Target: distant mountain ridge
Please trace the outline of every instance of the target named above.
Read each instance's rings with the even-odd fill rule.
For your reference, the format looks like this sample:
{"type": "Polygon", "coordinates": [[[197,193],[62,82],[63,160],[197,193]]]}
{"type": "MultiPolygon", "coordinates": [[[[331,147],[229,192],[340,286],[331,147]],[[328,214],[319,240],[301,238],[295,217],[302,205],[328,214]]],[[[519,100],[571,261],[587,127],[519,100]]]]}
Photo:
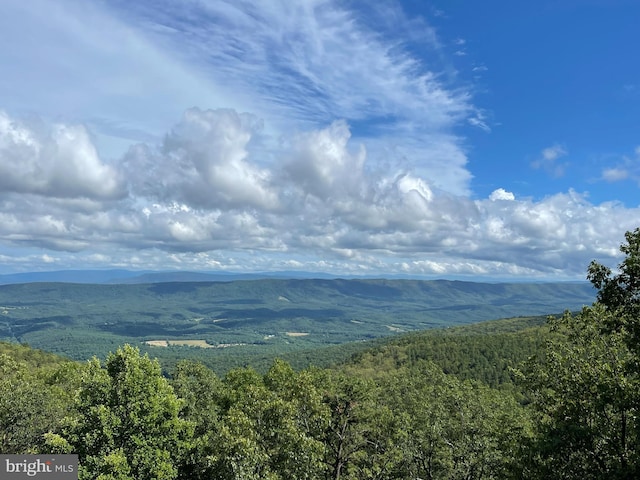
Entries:
{"type": "MultiPolygon", "coordinates": [[[[361,279],[314,279],[276,278],[230,281],[234,277],[220,276],[218,281],[160,281],[153,283],[148,279],[167,280],[167,275],[127,277],[128,273],[120,271],[119,283],[132,280],[131,284],[40,282],[0,285],[0,340],[27,343],[35,347],[80,359],[103,354],[124,343],[139,345],[157,355],[207,357],[236,355],[240,360],[248,355],[311,349],[438,327],[447,327],[501,318],[562,313],[565,309],[576,310],[595,301],[595,289],[587,282],[541,283],[485,283],[451,280],[361,279]],[[191,344],[205,348],[178,347],[191,344]],[[157,345],[173,347],[161,350],[157,345]]],[[[99,276],[88,277],[95,282],[99,276]]]]}
{"type": "Polygon", "coordinates": [[[218,272],[166,271],[135,271],[123,269],[110,269],[108,270],[65,270],[41,272],[30,272],[6,274],[0,274],[0,285],[49,282],[54,283],[103,284],[134,284],[180,282],[205,282],[251,280],[274,278],[338,278],[336,276],[323,273],[303,272],[260,272],[252,273],[218,272]]]}
{"type": "Polygon", "coordinates": [[[0,285],[49,282],[49,283],[102,284],[140,284],[182,282],[224,282],[246,280],[277,279],[351,279],[356,280],[377,279],[436,281],[440,280],[451,281],[462,281],[478,283],[583,283],[578,281],[568,282],[542,281],[532,281],[525,279],[504,278],[500,279],[479,277],[457,276],[449,276],[437,279],[429,276],[390,274],[380,275],[346,275],[330,274],[322,272],[293,271],[254,272],[248,273],[224,271],[209,272],[205,271],[165,271],[143,270],[111,269],[83,270],[68,270],[0,274],[0,285]]]}

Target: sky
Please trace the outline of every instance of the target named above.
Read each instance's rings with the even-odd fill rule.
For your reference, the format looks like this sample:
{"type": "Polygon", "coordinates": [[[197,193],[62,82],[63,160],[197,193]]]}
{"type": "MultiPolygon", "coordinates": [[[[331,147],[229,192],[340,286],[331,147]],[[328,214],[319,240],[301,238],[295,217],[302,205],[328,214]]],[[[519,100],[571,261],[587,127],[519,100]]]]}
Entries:
{"type": "Polygon", "coordinates": [[[621,261],[619,250],[625,232],[640,227],[640,27],[640,3],[635,0],[446,1],[222,0],[1,0],[0,5],[0,273],[106,268],[244,272],[301,271],[348,275],[517,280],[582,280],[592,259],[613,267],[621,261]]]}

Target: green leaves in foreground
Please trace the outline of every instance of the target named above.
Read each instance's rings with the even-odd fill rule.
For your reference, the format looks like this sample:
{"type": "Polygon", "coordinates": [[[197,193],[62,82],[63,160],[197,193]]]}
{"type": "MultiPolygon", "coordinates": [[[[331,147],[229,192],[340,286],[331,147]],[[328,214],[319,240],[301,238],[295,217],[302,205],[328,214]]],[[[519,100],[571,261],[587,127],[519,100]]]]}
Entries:
{"type": "Polygon", "coordinates": [[[118,480],[131,479],[150,479],[167,480],[176,478],[178,474],[176,459],[180,459],[191,437],[192,425],[178,416],[182,403],[174,393],[173,389],[162,375],[158,362],[141,356],[138,350],[130,346],[125,346],[108,357],[104,369],[98,359],[91,360],[82,374],[79,391],[75,401],[73,415],[69,416],[60,434],[50,434],[47,438],[49,449],[54,451],[79,453],[80,459],[80,479],[118,480]]]}
{"type": "Polygon", "coordinates": [[[536,437],[529,449],[531,476],[552,478],[615,479],[640,478],[640,383],[638,378],[640,362],[640,228],[625,235],[627,243],[619,248],[625,256],[615,275],[609,268],[592,261],[587,277],[598,290],[597,302],[574,316],[567,312],[561,319],[550,320],[553,336],[539,356],[530,360],[522,377],[530,393],[536,413],[536,437]]]}
{"type": "Polygon", "coordinates": [[[530,450],[532,456],[531,475],[540,478],[574,478],[593,479],[637,478],[640,474],[640,444],[638,414],[640,391],[634,357],[621,333],[602,333],[601,327],[611,321],[609,312],[601,305],[584,308],[576,317],[567,312],[562,318],[552,321],[553,331],[557,334],[537,360],[530,361],[525,382],[531,392],[533,405],[538,413],[536,425],[537,436],[530,450]]]}

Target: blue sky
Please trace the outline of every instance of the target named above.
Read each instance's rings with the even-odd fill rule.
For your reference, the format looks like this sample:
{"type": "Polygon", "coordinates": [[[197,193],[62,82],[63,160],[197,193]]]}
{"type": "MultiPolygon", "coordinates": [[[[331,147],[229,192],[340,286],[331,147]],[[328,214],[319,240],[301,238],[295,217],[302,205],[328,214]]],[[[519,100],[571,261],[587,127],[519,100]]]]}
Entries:
{"type": "Polygon", "coordinates": [[[615,266],[624,232],[640,227],[640,63],[638,59],[640,4],[630,0],[576,0],[528,2],[392,1],[371,2],[318,0],[297,1],[143,0],[139,1],[5,0],[0,5],[0,254],[3,273],[74,268],[107,268],[256,271],[297,270],[366,275],[399,274],[477,279],[582,279],[592,258],[615,266]]]}

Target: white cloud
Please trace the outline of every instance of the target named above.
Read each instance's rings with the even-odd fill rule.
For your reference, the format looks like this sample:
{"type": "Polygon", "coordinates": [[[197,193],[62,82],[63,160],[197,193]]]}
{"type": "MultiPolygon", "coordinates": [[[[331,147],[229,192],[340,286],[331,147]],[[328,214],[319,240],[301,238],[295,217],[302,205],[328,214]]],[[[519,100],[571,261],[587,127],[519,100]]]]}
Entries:
{"type": "Polygon", "coordinates": [[[566,155],[567,153],[566,149],[560,145],[556,144],[552,146],[544,149],[543,148],[542,155],[542,159],[548,161],[554,161],[559,158],[566,155]]]}
{"type": "Polygon", "coordinates": [[[43,254],[42,257],[41,256],[43,262],[47,264],[51,263],[55,263],[56,259],[53,257],[47,254],[43,254]]]}
{"type": "Polygon", "coordinates": [[[485,127],[472,104],[468,88],[446,84],[437,36],[423,18],[420,22],[406,18],[400,9],[387,5],[369,13],[348,10],[343,3],[330,0],[296,3],[281,1],[252,3],[186,0],[178,6],[174,2],[162,1],[150,5],[142,2],[121,10],[116,1],[114,9],[130,28],[152,44],[162,46],[163,52],[207,78],[215,92],[222,85],[233,85],[235,96],[245,103],[235,103],[234,109],[250,104],[251,110],[268,123],[265,134],[277,136],[282,132],[317,130],[343,118],[351,125],[357,140],[368,141],[374,138],[389,149],[411,143],[412,156],[406,159],[415,165],[430,157],[428,161],[440,165],[431,174],[433,184],[455,193],[468,193],[469,174],[462,139],[450,132],[470,115],[481,129],[485,127]],[[422,52],[433,52],[428,61],[415,55],[412,42],[418,42],[422,52]],[[456,159],[432,156],[435,150],[451,152],[456,159]],[[375,17],[377,30],[366,24],[364,17],[369,20],[375,17]]]}
{"type": "Polygon", "coordinates": [[[632,180],[640,185],[640,145],[634,149],[634,153],[631,155],[623,155],[617,158],[616,164],[602,169],[600,179],[610,183],[618,182],[626,180],[632,180]]]}
{"type": "Polygon", "coordinates": [[[515,195],[511,192],[509,192],[501,188],[495,190],[490,194],[489,199],[493,201],[497,201],[502,200],[512,201],[515,200],[515,195]]]}
{"type": "Polygon", "coordinates": [[[488,133],[491,132],[491,128],[488,123],[485,114],[481,111],[476,111],[474,116],[470,116],[468,119],[468,123],[483,130],[488,133]]]}
{"type": "Polygon", "coordinates": [[[555,144],[551,146],[543,149],[539,157],[531,163],[531,166],[536,169],[542,169],[554,178],[558,178],[564,176],[568,163],[564,162],[564,163],[557,162],[558,159],[566,156],[568,152],[565,147],[559,144],[555,144]]]}
{"type": "Polygon", "coordinates": [[[293,183],[297,187],[316,196],[322,200],[326,200],[331,197],[340,197],[349,196],[360,197],[363,193],[363,170],[366,153],[362,145],[353,153],[346,148],[351,136],[348,125],[343,121],[333,122],[329,128],[297,135],[292,141],[292,147],[291,158],[285,167],[285,169],[293,183]]]}
{"type": "Polygon", "coordinates": [[[602,177],[605,181],[610,182],[615,182],[627,179],[629,176],[629,172],[623,168],[615,167],[613,168],[607,168],[602,171],[602,177]]]}
{"type": "Polygon", "coordinates": [[[69,124],[80,123],[90,126],[97,135],[103,151],[114,157],[121,155],[124,148],[133,141],[146,141],[164,132],[187,107],[194,105],[234,106],[241,109],[245,103],[224,84],[214,84],[201,73],[147,39],[137,25],[126,25],[105,2],[87,2],[75,0],[28,0],[3,0],[0,4],[0,44],[7,46],[0,49],[0,88],[1,108],[14,114],[35,114],[69,124]]]}
{"type": "Polygon", "coordinates": [[[105,200],[120,198],[125,195],[122,180],[115,168],[102,162],[84,127],[56,124],[48,128],[32,129],[12,119],[5,113],[0,111],[0,185],[2,192],[27,193],[60,198],[75,198],[82,197],[90,199],[105,200]]]}
{"type": "Polygon", "coordinates": [[[185,202],[196,207],[213,208],[245,207],[250,206],[269,209],[277,208],[277,194],[270,189],[270,171],[247,162],[248,146],[253,136],[260,128],[260,123],[255,117],[230,110],[213,110],[203,111],[194,108],[185,112],[181,121],[166,135],[161,150],[157,151],[145,145],[137,145],[127,153],[125,164],[135,194],[153,197],[166,201],[172,199],[185,202]]]}
{"type": "MultiPolygon", "coordinates": [[[[490,131],[484,111],[473,105],[469,87],[454,84],[436,30],[424,19],[407,19],[400,9],[389,4],[367,10],[348,10],[344,2],[314,0],[307,2],[227,2],[212,0],[86,3],[75,0],[5,0],[0,9],[0,69],[0,95],[9,114],[0,114],[0,260],[14,268],[38,268],[44,263],[61,268],[112,266],[135,268],[167,268],[255,270],[299,269],[354,273],[408,273],[582,278],[591,258],[612,262],[624,233],[640,224],[640,211],[615,203],[591,204],[587,195],[569,191],[535,201],[499,188],[483,199],[472,201],[465,140],[456,128],[470,125],[490,131]],[[37,111],[45,120],[16,120],[35,117],[37,111]]],[[[531,165],[559,177],[566,168],[567,148],[556,143],[542,150],[531,165]]],[[[604,179],[639,178],[634,156],[604,170],[604,179]]],[[[487,71],[480,64],[473,71],[487,71]]]]}
{"type": "MultiPolygon", "coordinates": [[[[128,178],[128,196],[109,199],[51,197],[43,202],[44,195],[57,193],[53,187],[39,193],[15,187],[0,199],[0,249],[46,249],[47,258],[58,268],[96,265],[105,260],[111,265],[153,269],[169,262],[181,268],[279,269],[326,269],[346,273],[397,273],[469,275],[511,275],[582,278],[589,260],[614,258],[624,232],[640,224],[640,210],[613,203],[591,205],[586,196],[572,191],[538,200],[520,199],[506,189],[497,189],[486,199],[476,201],[438,189],[421,170],[393,164],[384,169],[370,164],[368,149],[352,139],[346,122],[336,122],[324,128],[291,134],[276,141],[260,134],[260,123],[254,116],[227,110],[207,111],[191,109],[169,133],[161,146],[138,144],[119,162],[93,173],[79,169],[86,188],[98,182],[96,172],[108,173],[107,178],[128,178]]],[[[12,152],[19,146],[35,159],[40,136],[13,123],[4,141],[12,152]]],[[[89,136],[83,142],[69,142],[66,157],[77,158],[77,153],[91,151],[89,136]]],[[[15,256],[29,262],[44,262],[41,256],[15,256]]]]}

